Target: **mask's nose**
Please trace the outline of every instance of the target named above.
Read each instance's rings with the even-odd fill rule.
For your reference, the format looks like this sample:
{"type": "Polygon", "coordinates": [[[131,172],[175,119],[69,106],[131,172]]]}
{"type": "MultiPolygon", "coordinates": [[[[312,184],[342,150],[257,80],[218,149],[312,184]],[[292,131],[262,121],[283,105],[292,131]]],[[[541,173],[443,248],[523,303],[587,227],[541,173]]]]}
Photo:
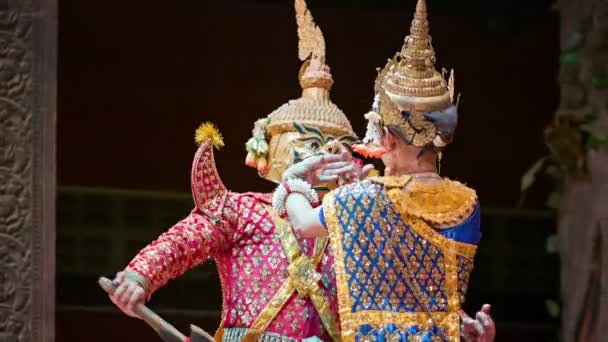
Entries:
{"type": "Polygon", "coordinates": [[[323,148],[324,151],[330,154],[339,154],[341,150],[340,146],[340,142],[336,140],[333,140],[325,145],[323,148]]]}

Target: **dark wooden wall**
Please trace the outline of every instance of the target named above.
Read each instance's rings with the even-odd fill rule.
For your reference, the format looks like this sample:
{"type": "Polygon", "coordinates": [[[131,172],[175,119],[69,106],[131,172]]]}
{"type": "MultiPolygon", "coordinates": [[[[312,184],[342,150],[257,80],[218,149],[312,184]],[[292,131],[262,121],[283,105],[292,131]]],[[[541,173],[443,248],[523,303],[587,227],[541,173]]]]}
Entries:
{"type": "MultiPolygon", "coordinates": [[[[244,144],[256,119],[266,115],[287,100],[299,96],[296,27],[292,8],[287,6],[207,6],[205,1],[185,0],[169,2],[154,1],[100,2],[65,0],[61,5],[59,80],[59,131],[58,170],[60,184],[184,191],[189,191],[189,169],[194,148],[193,131],[204,119],[216,122],[224,134],[227,145],[218,155],[218,164],[225,183],[233,190],[271,189],[270,185],[257,178],[255,171],[244,166],[244,144]]],[[[544,152],[542,132],[557,104],[556,78],[558,51],[556,15],[548,14],[524,19],[523,29],[511,35],[497,36],[481,31],[478,17],[431,15],[431,29],[439,66],[456,69],[456,88],[462,93],[460,126],[455,143],[446,152],[444,174],[467,182],[478,189],[485,206],[513,206],[518,199],[520,177],[530,164],[544,152]]],[[[363,133],[365,124],[362,116],[370,107],[375,69],[400,48],[408,29],[413,9],[400,11],[312,7],[316,20],[325,32],[329,62],[336,81],[332,98],[350,117],[357,131],[363,133]]]]}

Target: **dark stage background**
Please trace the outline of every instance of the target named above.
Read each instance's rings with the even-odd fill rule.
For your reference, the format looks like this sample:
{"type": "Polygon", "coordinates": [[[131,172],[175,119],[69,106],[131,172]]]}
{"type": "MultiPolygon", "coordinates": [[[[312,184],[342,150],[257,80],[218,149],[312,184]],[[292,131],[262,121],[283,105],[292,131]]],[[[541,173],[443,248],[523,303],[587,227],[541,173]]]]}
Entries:
{"type": "MultiPolygon", "coordinates": [[[[271,190],[272,185],[258,178],[255,171],[244,166],[245,146],[254,121],[299,94],[296,23],[290,1],[239,1],[130,1],[116,2],[63,0],[60,7],[58,151],[59,195],[58,341],[139,341],[152,334],[143,324],[118,315],[95,285],[95,275],[120,270],[133,252],[187,212],[188,199],[178,194],[189,192],[189,174],[194,147],[193,132],[202,121],[215,121],[225,138],[226,147],[215,155],[224,182],[232,191],[271,190]],[[112,230],[116,221],[100,219],[109,203],[116,203],[122,198],[136,204],[121,213],[132,218],[133,226],[146,227],[127,239],[134,242],[119,253],[113,243],[128,233],[112,230]],[[176,193],[175,210],[159,220],[144,221],[151,208],[163,208],[166,193],[176,193]],[[97,248],[100,254],[86,260],[82,255],[97,248]],[[98,222],[82,213],[96,209],[98,222]],[[107,193],[107,188],[129,189],[107,193]]],[[[557,107],[558,17],[545,4],[526,7],[526,1],[474,1],[465,5],[429,0],[431,32],[439,66],[456,69],[456,89],[461,92],[460,125],[455,143],[446,151],[442,174],[464,181],[477,190],[494,228],[485,226],[488,244],[478,257],[479,271],[474,275],[470,307],[487,300],[494,303],[500,330],[498,341],[548,340],[554,336],[555,322],[544,312],[544,300],[557,295],[557,260],[544,255],[544,240],[553,230],[553,217],[543,210],[543,198],[529,197],[526,210],[516,210],[522,173],[544,152],[542,133],[557,107]],[[484,275],[493,278],[489,286],[484,275]]],[[[371,103],[375,70],[400,49],[415,7],[415,1],[353,2],[310,0],[309,5],[325,35],[328,60],[336,83],[332,92],[333,101],[347,113],[356,131],[364,133],[364,115],[371,103]]],[[[211,329],[216,325],[219,296],[217,279],[205,269],[207,276],[178,281],[154,299],[183,328],[189,320],[211,329]],[[179,293],[194,296],[186,301],[179,293]]]]}

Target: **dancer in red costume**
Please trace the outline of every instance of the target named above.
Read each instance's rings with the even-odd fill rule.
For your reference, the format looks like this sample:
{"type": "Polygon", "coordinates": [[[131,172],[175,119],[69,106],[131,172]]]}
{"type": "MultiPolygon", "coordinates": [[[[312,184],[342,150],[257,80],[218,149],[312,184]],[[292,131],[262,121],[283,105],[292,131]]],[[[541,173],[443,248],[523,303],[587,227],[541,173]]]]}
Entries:
{"type": "MultiPolygon", "coordinates": [[[[260,339],[264,341],[300,341],[309,338],[333,340],[339,339],[332,257],[327,248],[327,239],[303,239],[295,236],[286,221],[274,215],[271,206],[271,193],[237,193],[227,190],[217,172],[213,156],[213,146],[221,147],[221,138],[212,125],[206,124],[197,130],[197,141],[201,144],[194,158],[191,181],[195,207],[191,213],[139,253],[116,279],[121,284],[111,299],[129,315],[133,304],[151,295],[170,280],[178,277],[191,268],[214,257],[222,287],[223,306],[221,319],[222,323],[216,335],[217,340],[234,341],[252,341],[260,339]]],[[[256,122],[252,137],[247,144],[247,164],[256,168],[262,177],[278,183],[285,169],[306,157],[326,152],[335,141],[349,145],[357,139],[346,116],[328,97],[334,81],[325,60],[325,45],[321,31],[315,24],[303,0],[295,1],[300,43],[300,59],[304,61],[300,77],[302,96],[281,106],[267,117],[256,122]]],[[[351,172],[354,178],[363,177],[362,170],[358,165],[351,172]]],[[[323,184],[322,188],[330,188],[332,184],[323,184]]]]}

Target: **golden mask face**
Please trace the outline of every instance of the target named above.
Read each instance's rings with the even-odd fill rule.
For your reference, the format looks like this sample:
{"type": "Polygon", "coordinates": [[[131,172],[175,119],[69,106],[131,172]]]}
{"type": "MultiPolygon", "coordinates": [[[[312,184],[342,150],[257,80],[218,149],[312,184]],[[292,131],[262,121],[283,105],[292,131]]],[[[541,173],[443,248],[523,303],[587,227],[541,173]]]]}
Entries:
{"type": "MultiPolygon", "coordinates": [[[[269,143],[268,160],[268,172],[262,177],[276,183],[281,182],[284,171],[290,167],[295,163],[299,162],[310,156],[336,152],[333,142],[338,141],[349,147],[358,141],[357,137],[353,135],[345,135],[337,137],[328,134],[324,134],[322,130],[315,127],[294,123],[295,131],[286,132],[272,136],[269,143]]],[[[338,186],[337,184],[323,184],[318,187],[332,189],[338,186]]]]}

